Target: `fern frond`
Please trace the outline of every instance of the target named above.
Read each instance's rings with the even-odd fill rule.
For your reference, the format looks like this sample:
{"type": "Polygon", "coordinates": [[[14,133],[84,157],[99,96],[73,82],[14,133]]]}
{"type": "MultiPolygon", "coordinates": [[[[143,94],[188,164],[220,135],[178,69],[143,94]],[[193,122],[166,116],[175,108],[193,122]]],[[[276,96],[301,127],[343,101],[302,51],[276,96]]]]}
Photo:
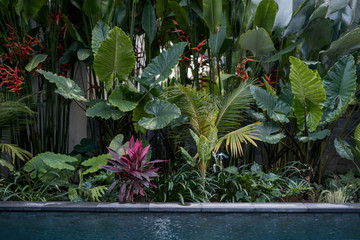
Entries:
{"type": "Polygon", "coordinates": [[[95,202],[100,202],[100,198],[104,195],[107,189],[107,187],[105,186],[96,186],[98,187],[94,187],[90,189],[88,189],[88,190],[90,194],[91,199],[93,202],[97,201],[95,202]]]}
{"type": "Polygon", "coordinates": [[[242,118],[244,110],[248,109],[253,99],[250,88],[252,82],[243,83],[243,81],[238,88],[233,91],[222,100],[219,105],[219,113],[216,120],[216,125],[215,125],[218,129],[220,136],[226,134],[239,128],[240,126],[240,122],[244,119],[242,118]]]}
{"type": "Polygon", "coordinates": [[[259,122],[255,122],[257,123],[247,125],[247,126],[241,128],[231,132],[220,138],[214,149],[215,152],[217,152],[221,146],[224,141],[225,141],[225,147],[228,152],[230,152],[233,157],[237,157],[243,155],[243,150],[241,144],[243,143],[247,144],[248,142],[252,144],[257,147],[255,140],[261,140],[258,138],[259,134],[259,133],[256,127],[256,126],[262,124],[259,122]]]}

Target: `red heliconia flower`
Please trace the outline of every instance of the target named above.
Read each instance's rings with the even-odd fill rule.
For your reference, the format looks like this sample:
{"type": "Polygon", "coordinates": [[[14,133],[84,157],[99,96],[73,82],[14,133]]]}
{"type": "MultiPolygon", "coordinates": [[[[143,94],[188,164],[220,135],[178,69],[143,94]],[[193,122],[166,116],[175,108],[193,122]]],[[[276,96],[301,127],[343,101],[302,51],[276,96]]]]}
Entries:
{"type": "Polygon", "coordinates": [[[13,68],[4,64],[5,63],[1,63],[0,66],[0,87],[5,86],[6,89],[10,92],[19,93],[21,90],[24,83],[24,72],[19,69],[17,65],[13,68]]]}
{"type": "Polygon", "coordinates": [[[110,165],[106,165],[100,166],[108,171],[118,174],[120,178],[111,185],[109,189],[110,190],[121,180],[125,181],[120,189],[119,196],[119,202],[123,202],[126,198],[128,201],[131,197],[131,201],[134,202],[133,195],[138,194],[144,196],[144,187],[148,187],[152,186],[156,188],[156,185],[152,184],[150,179],[159,175],[155,172],[161,168],[158,167],[154,169],[153,164],[168,161],[166,160],[161,160],[147,161],[146,157],[150,146],[143,148],[142,141],[137,140],[134,143],[134,138],[133,136],[129,142],[127,151],[123,145],[124,155],[120,155],[113,150],[108,148],[109,152],[113,159],[106,159],[110,165]]]}
{"type": "Polygon", "coordinates": [[[248,74],[245,67],[246,67],[246,63],[250,61],[254,61],[256,60],[252,59],[246,57],[245,60],[238,64],[238,66],[236,68],[236,72],[239,77],[246,82],[249,78],[248,74]]]}

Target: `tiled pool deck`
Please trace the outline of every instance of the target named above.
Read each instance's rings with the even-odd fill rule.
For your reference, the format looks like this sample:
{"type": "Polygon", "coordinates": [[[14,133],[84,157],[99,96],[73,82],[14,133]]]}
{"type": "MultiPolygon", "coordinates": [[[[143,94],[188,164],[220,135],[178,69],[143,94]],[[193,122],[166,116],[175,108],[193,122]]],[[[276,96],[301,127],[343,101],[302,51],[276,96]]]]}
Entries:
{"type": "Polygon", "coordinates": [[[137,203],[133,204],[129,203],[124,204],[116,203],[100,203],[84,202],[80,203],[68,202],[0,202],[0,212],[9,211],[40,211],[63,212],[166,212],[213,213],[360,213],[360,203],[350,204],[309,203],[189,203],[184,206],[177,203],[137,203]]]}

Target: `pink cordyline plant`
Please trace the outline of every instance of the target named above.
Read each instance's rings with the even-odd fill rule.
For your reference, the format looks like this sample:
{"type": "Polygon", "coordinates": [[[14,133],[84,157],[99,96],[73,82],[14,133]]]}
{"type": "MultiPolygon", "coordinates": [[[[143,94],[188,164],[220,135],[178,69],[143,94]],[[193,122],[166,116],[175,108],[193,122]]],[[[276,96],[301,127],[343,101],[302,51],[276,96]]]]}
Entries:
{"type": "Polygon", "coordinates": [[[119,194],[119,202],[128,201],[131,197],[131,201],[134,202],[133,195],[138,194],[144,196],[144,187],[148,188],[148,187],[152,186],[156,188],[155,184],[151,183],[151,178],[160,176],[155,172],[161,168],[154,168],[153,164],[162,162],[166,162],[168,160],[159,160],[147,161],[146,157],[150,146],[143,148],[142,141],[137,140],[134,143],[134,137],[132,137],[129,143],[127,151],[123,145],[124,155],[120,155],[113,150],[108,148],[109,152],[113,159],[114,160],[107,159],[109,165],[100,166],[108,171],[115,173],[121,178],[117,180],[110,186],[110,190],[121,180],[125,180],[125,183],[121,186],[119,194]]]}

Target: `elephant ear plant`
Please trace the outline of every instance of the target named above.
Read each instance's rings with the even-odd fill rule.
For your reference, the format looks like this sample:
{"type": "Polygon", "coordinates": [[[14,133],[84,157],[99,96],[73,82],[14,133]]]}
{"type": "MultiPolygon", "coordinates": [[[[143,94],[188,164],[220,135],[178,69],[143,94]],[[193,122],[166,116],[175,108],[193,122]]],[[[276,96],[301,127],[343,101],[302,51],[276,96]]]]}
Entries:
{"type": "Polygon", "coordinates": [[[123,145],[124,154],[120,155],[111,149],[109,147],[109,152],[113,159],[114,160],[107,159],[109,165],[100,166],[108,171],[112,172],[118,175],[119,179],[115,180],[110,187],[109,191],[115,187],[121,180],[126,181],[122,185],[120,189],[119,196],[119,202],[128,201],[131,197],[131,201],[134,202],[133,195],[138,194],[144,196],[144,187],[148,188],[148,187],[152,186],[156,188],[155,184],[151,183],[151,178],[160,176],[155,172],[161,168],[154,168],[153,164],[162,162],[166,162],[168,160],[159,160],[147,161],[146,158],[150,145],[144,148],[142,145],[142,141],[137,140],[134,143],[134,137],[132,137],[129,143],[127,151],[123,145]]]}

